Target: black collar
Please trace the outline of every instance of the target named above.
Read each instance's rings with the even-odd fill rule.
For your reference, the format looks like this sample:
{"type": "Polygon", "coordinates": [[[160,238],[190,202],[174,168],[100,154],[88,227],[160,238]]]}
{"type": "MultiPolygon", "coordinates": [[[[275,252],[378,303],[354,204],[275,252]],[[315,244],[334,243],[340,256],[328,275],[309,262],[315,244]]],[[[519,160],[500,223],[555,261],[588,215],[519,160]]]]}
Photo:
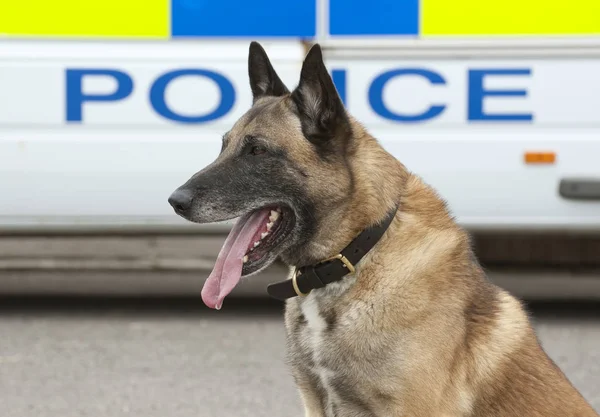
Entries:
{"type": "Polygon", "coordinates": [[[376,244],[388,228],[398,211],[396,206],[389,215],[380,223],[372,226],[360,233],[340,254],[320,262],[315,265],[306,266],[296,269],[292,279],[270,284],[267,288],[268,295],[281,301],[298,296],[304,296],[314,289],[321,288],[333,282],[339,281],[348,274],[354,272],[354,267],[376,244]]]}

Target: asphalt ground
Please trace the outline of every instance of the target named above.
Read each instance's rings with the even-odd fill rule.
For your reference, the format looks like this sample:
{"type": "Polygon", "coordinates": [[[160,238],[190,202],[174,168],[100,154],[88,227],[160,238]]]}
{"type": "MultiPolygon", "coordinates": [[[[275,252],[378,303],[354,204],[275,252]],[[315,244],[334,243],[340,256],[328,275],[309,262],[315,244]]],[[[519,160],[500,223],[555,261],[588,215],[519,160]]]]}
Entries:
{"type": "MultiPolygon", "coordinates": [[[[304,416],[294,385],[284,361],[284,332],[281,304],[262,299],[248,298],[228,301],[222,311],[211,311],[204,307],[199,298],[148,298],[140,299],[7,297],[0,300],[0,412],[3,417],[112,417],[125,416],[148,417],[211,417],[304,416]]],[[[581,303],[541,304],[529,304],[543,346],[596,409],[600,411],[600,304],[581,303]]]]}

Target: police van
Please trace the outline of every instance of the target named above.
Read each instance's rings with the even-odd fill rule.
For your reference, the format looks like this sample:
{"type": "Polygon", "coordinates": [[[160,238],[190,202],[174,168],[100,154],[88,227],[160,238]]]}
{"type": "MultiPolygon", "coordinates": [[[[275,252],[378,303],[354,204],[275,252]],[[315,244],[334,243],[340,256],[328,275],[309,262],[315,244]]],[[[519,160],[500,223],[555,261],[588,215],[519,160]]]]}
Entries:
{"type": "Polygon", "coordinates": [[[571,0],[566,8],[557,2],[506,0],[502,7],[480,0],[298,0],[290,3],[273,0],[212,2],[196,0],[56,0],[4,1],[0,13],[0,229],[14,233],[32,231],[211,231],[228,225],[195,226],[176,217],[165,199],[181,181],[213,160],[220,150],[221,136],[252,103],[246,67],[249,41],[260,40],[284,82],[291,87],[297,84],[302,61],[310,44],[320,42],[337,89],[349,110],[393,154],[442,193],[459,223],[475,231],[534,231],[598,232],[600,223],[600,1],[571,0]]]}

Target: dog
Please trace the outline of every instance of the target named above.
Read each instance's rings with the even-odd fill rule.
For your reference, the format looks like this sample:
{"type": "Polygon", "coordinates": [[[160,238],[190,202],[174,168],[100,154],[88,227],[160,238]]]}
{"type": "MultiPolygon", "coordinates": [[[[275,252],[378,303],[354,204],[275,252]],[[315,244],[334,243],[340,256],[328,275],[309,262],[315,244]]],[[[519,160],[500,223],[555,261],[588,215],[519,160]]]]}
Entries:
{"type": "Polygon", "coordinates": [[[279,78],[262,46],[253,41],[249,47],[248,70],[254,104],[223,137],[222,148],[214,162],[195,174],[168,198],[176,213],[191,222],[206,223],[238,218],[220,252],[213,270],[202,289],[202,299],[209,308],[221,309],[224,299],[242,278],[257,274],[278,259],[291,267],[289,278],[268,287],[271,296],[284,300],[288,359],[307,417],[453,417],[457,416],[534,417],[599,416],[542,349],[522,302],[490,282],[473,253],[469,234],[455,222],[444,200],[428,185],[385,150],[345,108],[324,64],[320,45],[314,44],[305,57],[297,87],[291,92],[279,78]]]}

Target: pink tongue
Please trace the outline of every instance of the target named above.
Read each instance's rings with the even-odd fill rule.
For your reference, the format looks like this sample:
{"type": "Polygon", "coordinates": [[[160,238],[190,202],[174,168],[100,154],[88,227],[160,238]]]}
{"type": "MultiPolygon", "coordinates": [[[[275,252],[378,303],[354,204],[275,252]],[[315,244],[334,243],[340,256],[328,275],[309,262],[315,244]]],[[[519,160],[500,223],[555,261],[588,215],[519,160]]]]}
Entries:
{"type": "Polygon", "coordinates": [[[217,310],[221,308],[223,300],[234,288],[240,282],[243,265],[243,258],[248,251],[253,240],[265,224],[270,214],[270,209],[264,209],[253,213],[246,221],[241,220],[235,224],[227,238],[218,256],[213,270],[205,283],[201,293],[202,298],[205,304],[209,307],[217,310]]]}

